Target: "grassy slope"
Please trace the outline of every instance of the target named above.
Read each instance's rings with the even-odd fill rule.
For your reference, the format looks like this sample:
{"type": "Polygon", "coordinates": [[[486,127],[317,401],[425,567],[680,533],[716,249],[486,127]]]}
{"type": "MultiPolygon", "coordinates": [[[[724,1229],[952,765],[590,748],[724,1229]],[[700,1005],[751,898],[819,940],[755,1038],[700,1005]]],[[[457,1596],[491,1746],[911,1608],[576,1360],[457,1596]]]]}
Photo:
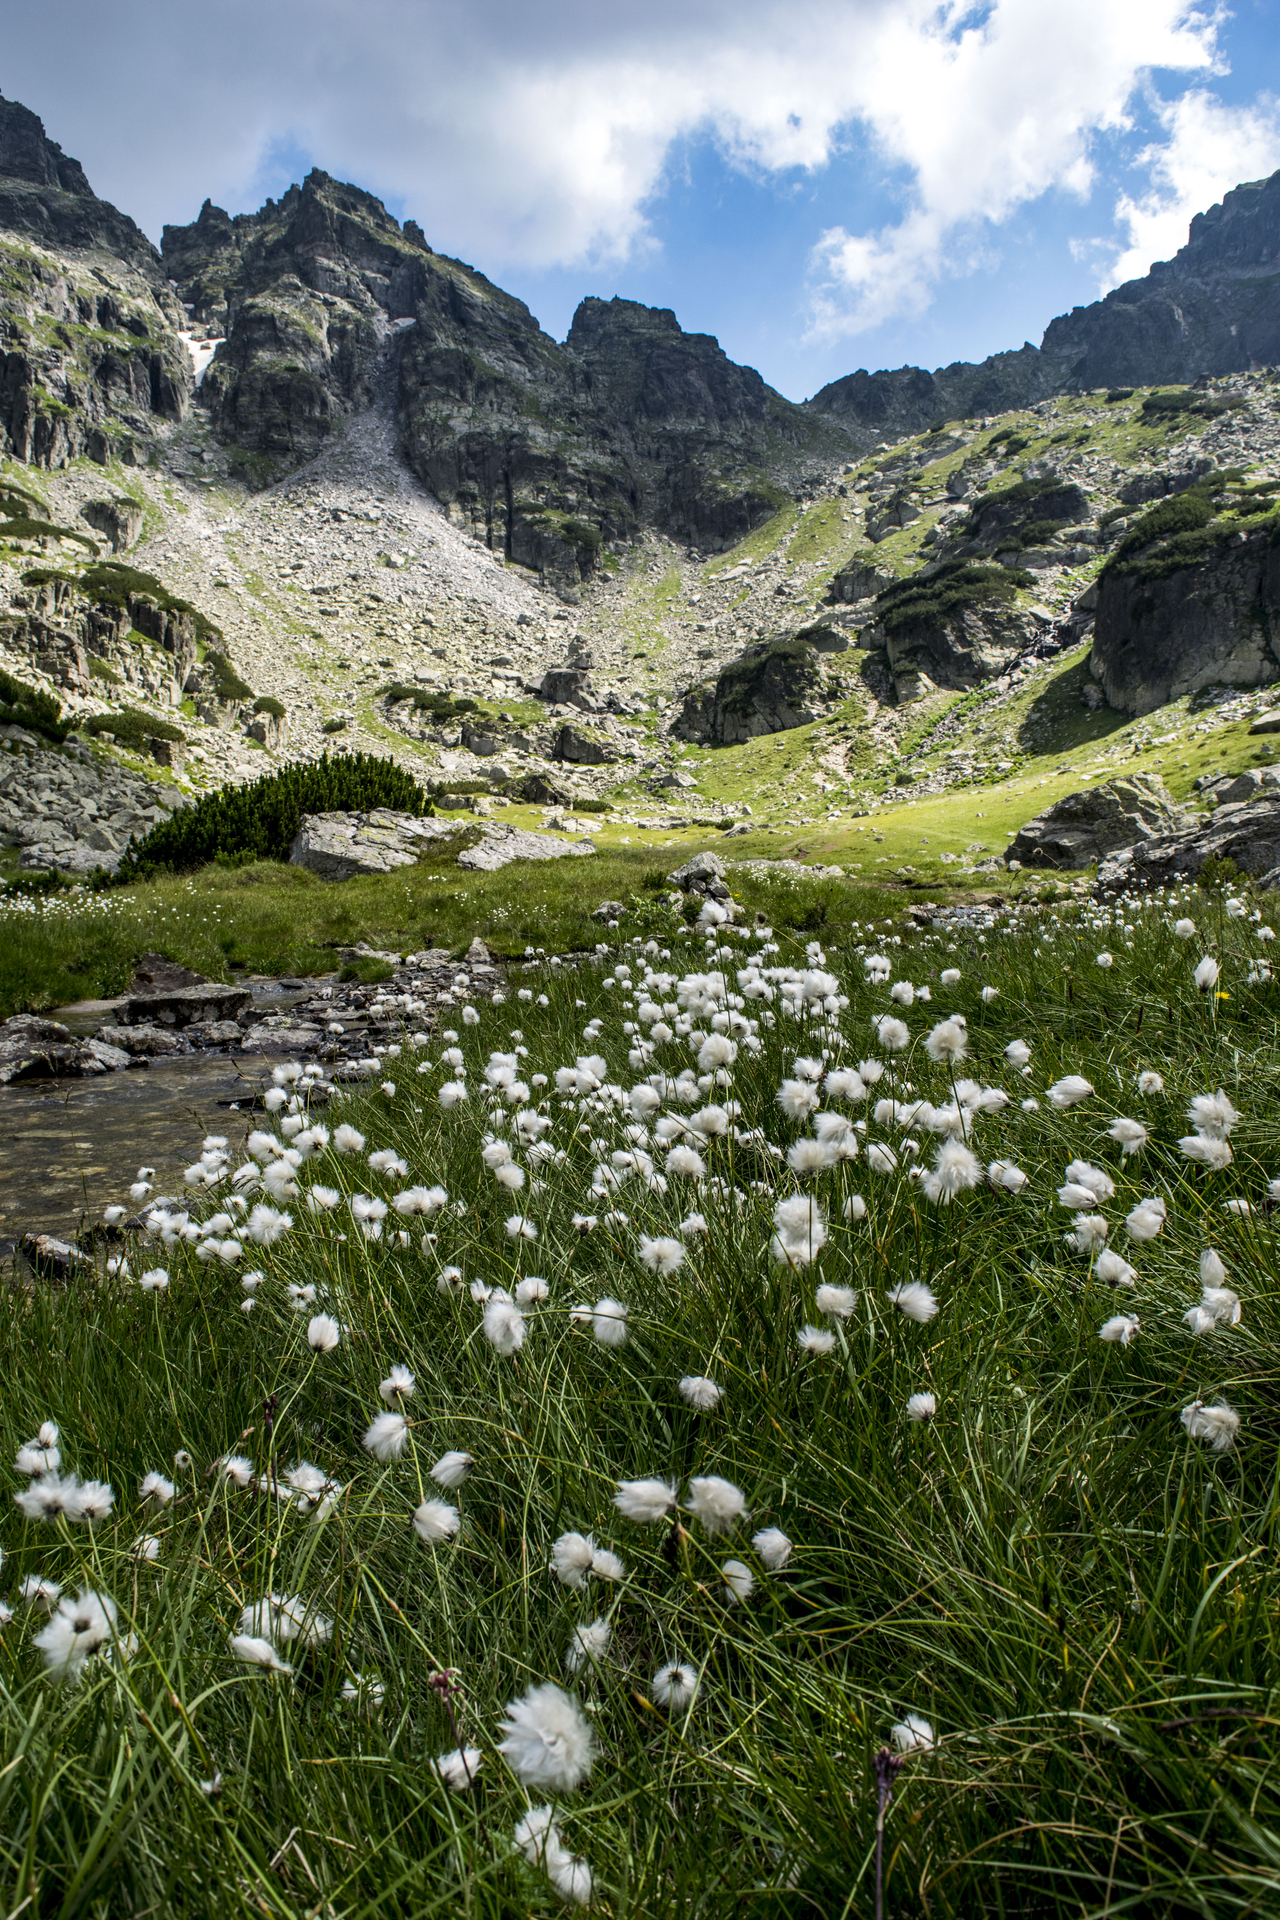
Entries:
{"type": "MultiPolygon", "coordinates": [[[[764,1178],[740,1205],[677,1180],[666,1198],[631,1183],[618,1198],[628,1224],[578,1235],[594,1159],[627,1144],[619,1116],[546,1102],[565,1160],[520,1195],[541,1236],[523,1248],[502,1230],[513,1200],[481,1166],[483,1062],[521,1026],[529,1075],[572,1061],[594,1012],[613,1075],[629,1086],[626,990],[549,971],[529,975],[531,999],[459,1024],[473,1098],[446,1116],[431,1097],[447,1068],[345,1102],[338,1114],[469,1206],[437,1215],[424,1249],[363,1241],[349,1216],[293,1210],[294,1232],[252,1259],[267,1275],[246,1317],[236,1267],[173,1249],[167,1295],[144,1295],[129,1277],[0,1293],[8,1371],[0,1441],[9,1459],[45,1418],[60,1423],[64,1467],[112,1481],[117,1510],[96,1529],[27,1525],[4,1503],[5,1598],[35,1574],[112,1593],[139,1650],[60,1689],[42,1673],[25,1608],[0,1637],[0,1890],[15,1909],[36,1890],[40,1912],[397,1916],[554,1914],[559,1903],[509,1840],[527,1800],[492,1747],[504,1703],[548,1677],[576,1687],[601,1747],[590,1781],[559,1810],[565,1844],[592,1864],[600,1910],[648,1920],[759,1912],[807,1920],[870,1911],[875,1752],[906,1709],[929,1716],[940,1742],[901,1773],[888,1821],[888,1911],[934,1915],[1261,1914],[1277,1904],[1275,1460],[1280,1337],[1271,1218],[1223,1215],[1228,1195],[1259,1197],[1280,1163],[1273,991],[1244,984],[1253,931],[1202,902],[1197,941],[1172,942],[1157,911],[1122,924],[1035,927],[904,949],[899,970],[932,983],[934,1006],[907,1014],[917,1045],[896,1072],[936,1102],[951,1085],[918,1044],[933,1017],[966,1013],[975,1075],[1041,1099],[979,1123],[979,1154],[1015,1157],[1032,1181],[1022,1197],[983,1188],[935,1210],[909,1180],[872,1175],[860,1159],[798,1183],[780,1161],[708,1154],[734,1183],[764,1178]],[[610,1506],[617,1478],[720,1473],[742,1488],[753,1517],[724,1537],[630,1526],[610,1506]],[[1119,1190],[1101,1209],[1140,1278],[1119,1296],[1065,1245],[1054,1189],[1075,1154],[1107,1167],[1119,1190]],[[323,1525],[207,1475],[228,1451],[268,1467],[261,1409],[274,1395],[277,1469],[306,1457],[345,1489],[323,1525]],[[228,1657],[227,1633],[269,1587],[334,1621],[325,1645],[282,1647],[295,1676],[270,1681],[228,1657]],[[471,1299],[441,1297],[434,1280],[443,1260],[490,1284],[536,1270],[551,1288],[514,1362],[490,1349],[471,1299]],[[455,1446],[474,1455],[458,1541],[424,1549],[408,1525],[431,1461],[455,1446]],[[1188,1097],[1222,1084],[1243,1113],[1227,1173],[1194,1172],[1175,1149],[1188,1097]],[[811,1183],[834,1229],[815,1270],[771,1263],[765,1253],[775,1197],[811,1183]],[[358,1444],[392,1362],[417,1374],[410,1447],[381,1467],[358,1444]],[[1181,1324],[1204,1245],[1219,1248],[1244,1321],[1192,1343],[1181,1324]],[[571,1528],[616,1548],[629,1572],[577,1595],[545,1571],[552,1541],[571,1528]],[[427,1764],[455,1741],[429,1676],[454,1669],[462,1734],[484,1756],[476,1794],[451,1799],[427,1764]],[[638,1232],[670,1231],[694,1203],[710,1227],[671,1280],[648,1275],[634,1257],[638,1232]],[[854,1290],[833,1354],[805,1363],[794,1346],[820,1280],[854,1290]],[[1220,1458],[1184,1436],[1179,1409],[1224,1394],[1244,1417],[1238,1449],[1220,1458]],[[312,1357],[285,1285],[307,1283],[347,1327],[336,1353],[312,1357]],[[664,1660],[687,1659],[702,1678],[694,1710],[670,1720],[647,1697],[649,1675],[664,1660]],[[609,1293],[630,1307],[630,1343],[606,1350],[566,1310],[609,1293]],[[573,1628],[598,1616],[614,1629],[610,1658],[572,1682],[563,1662],[573,1628]],[[192,1458],[172,1508],[144,1511],[136,1486],[183,1448],[192,1458]],[[1124,1212],[1152,1190],[1166,1194],[1169,1226],[1150,1246],[1125,1241],[1124,1212]],[[895,1314],[885,1288],[907,1278],[932,1285],[942,1309],[928,1326],[895,1314]],[[695,1417],[674,1390],[684,1373],[709,1373],[726,1391],[720,1411],[695,1417]],[[1043,1102],[1045,1086],[1065,1071],[1086,1073],[1098,1095],[1065,1115],[1043,1102]],[[1145,1153],[1122,1163],[1105,1128],[1136,1107],[1153,1132],[1145,1153]],[[770,1575],[748,1542],[758,1526],[781,1526],[796,1544],[789,1567],[770,1575]],[[719,1567],[728,1554],[750,1564],[758,1584],[746,1605],[727,1605],[719,1567]],[[1221,956],[1227,1000],[1196,994],[1190,965],[1203,950],[1221,956]],[[1133,1346],[1103,1345],[1097,1329],[1119,1307],[1142,1321],[1133,1346]],[[1021,1033],[1035,1043],[1030,1076],[1013,1074],[1001,1049],[1021,1033]],[[386,1687],[372,1712],[340,1698],[358,1674],[386,1687]],[[905,1400],[933,1392],[936,1420],[913,1427],[905,1400]],[[1162,1071],[1167,1093],[1139,1102],[1138,1069],[1162,1071]],[[153,1566],[129,1555],[144,1530],[160,1542],[153,1566]],[[840,1203],[865,1193],[867,1220],[847,1227],[840,1203]]],[[[888,999],[851,956],[842,1043],[786,1020],[734,1072],[743,1118],[784,1148],[796,1137],[773,1096],[799,1049],[858,1060],[888,999]]],[[[328,1151],[300,1179],[389,1196],[403,1183],[328,1151]]],[[[693,1058],[679,1041],[660,1051],[669,1071],[693,1058]]],[[[700,940],[676,966],[706,965],[700,940]]]]}

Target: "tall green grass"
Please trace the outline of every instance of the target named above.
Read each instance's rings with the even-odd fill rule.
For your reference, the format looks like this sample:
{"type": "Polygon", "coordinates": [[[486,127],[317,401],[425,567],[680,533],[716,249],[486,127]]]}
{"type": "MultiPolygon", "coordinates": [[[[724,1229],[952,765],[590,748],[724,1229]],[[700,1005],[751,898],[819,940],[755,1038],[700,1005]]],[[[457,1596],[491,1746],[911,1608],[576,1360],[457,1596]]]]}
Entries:
{"type": "MultiPolygon", "coordinates": [[[[631,1146],[632,1115],[607,1099],[581,1109],[532,1077],[601,1053],[617,1085],[691,1064],[688,1039],[632,1064],[636,996],[592,967],[517,972],[507,1001],[382,1061],[389,1093],[372,1083],[324,1116],[365,1133],[365,1153],[308,1159],[298,1183],[390,1198],[411,1183],[444,1185],[450,1205],[367,1241],[345,1205],[313,1216],[299,1195],[287,1236],[232,1263],[152,1246],[63,1290],[22,1281],[0,1295],[7,1377],[0,1422],[10,1454],[53,1418],[67,1469],[111,1479],[117,1508],[97,1529],[0,1520],[11,1621],[0,1634],[0,1894],[7,1913],[424,1916],[552,1914],[561,1902],[510,1837],[529,1800],[493,1747],[504,1703],[550,1677],[579,1694],[600,1744],[590,1781],[556,1811],[565,1844],[592,1864],[597,1910],[615,1915],[866,1915],[873,1908],[874,1756],[907,1710],[929,1718],[937,1743],[907,1759],[887,1818],[886,1907],[891,1915],[1264,1915],[1280,1901],[1280,1813],[1276,1796],[1278,1307],[1269,1180],[1280,1171],[1274,986],[1256,978],[1257,929],[1200,900],[1194,941],[1174,938],[1169,907],[972,928],[879,950],[933,999],[902,1011],[866,980],[857,944],[830,956],[851,1002],[827,1020],[745,998],[742,1017],[773,1016],[732,1069],[740,1133],[703,1148],[719,1187],[673,1178],[665,1195],[631,1179],[611,1199],[591,1196],[592,1168],[631,1146]],[[914,1037],[855,1114],[901,1155],[903,1132],[873,1119],[879,1096],[947,1101],[959,1073],[1008,1090],[1012,1104],[975,1122],[981,1161],[1012,1158],[1031,1176],[1020,1196],[982,1186],[936,1209],[907,1172],[872,1174],[863,1155],[802,1180],[782,1157],[799,1134],[774,1097],[799,1054],[852,1065],[876,1050],[872,1016],[901,1011],[914,1037]],[[94,1659],[77,1686],[43,1672],[18,1585],[35,1574],[111,1592],[138,1650],[94,1659]],[[752,1520],[719,1542],[695,1524],[632,1527],[611,1506],[618,1479],[722,1474],[744,1490],[752,1520]],[[533,1160],[504,1126],[528,1180],[507,1193],[479,1158],[503,1099],[485,1097],[485,1061],[523,1045],[518,1067],[563,1159],[533,1160]],[[266,1591],[300,1595],[334,1622],[332,1637],[269,1678],[230,1658],[226,1635],[266,1591]],[[1139,1276],[1132,1292],[1109,1288],[1062,1238],[1071,1221],[1054,1194],[1077,1156],[1107,1168],[1117,1193],[1100,1208],[1139,1276]],[[228,1452],[269,1471],[263,1408],[272,1402],[275,1469],[309,1459],[343,1489],[323,1522],[210,1473],[228,1452]],[[445,1264],[490,1287],[540,1274],[550,1288],[514,1360],[493,1351],[472,1297],[437,1290],[445,1264]],[[409,1525],[432,1462],[449,1447],[472,1453],[457,1540],[424,1548],[409,1525]],[[1229,1168],[1209,1174],[1179,1152],[1190,1097],[1222,1087],[1240,1112],[1229,1168]],[[384,1467],[358,1444],[393,1362],[415,1371],[410,1447],[384,1467]],[[566,1529],[592,1533],[626,1562],[626,1579],[574,1594],[546,1570],[551,1544],[566,1529]],[[832,1231],[813,1267],[769,1259],[775,1200],[812,1190],[832,1231]],[[1184,1324],[1204,1247],[1219,1250],[1243,1321],[1193,1341],[1184,1324]],[[432,1675],[453,1673],[461,1733],[484,1756],[474,1793],[450,1795],[428,1764],[456,1743],[432,1675]],[[795,1342],[821,1281],[856,1290],[831,1354],[804,1359],[795,1342]],[[1222,1394],[1242,1416],[1237,1446],[1219,1457],[1183,1432],[1181,1408],[1222,1394]],[[637,1261],[638,1235],[673,1232],[692,1207],[708,1224],[667,1279],[637,1261]],[[676,1658],[701,1675],[694,1705],[668,1717],[648,1693],[654,1668],[676,1658]],[[564,1660],[573,1627],[599,1615],[614,1628],[609,1658],[571,1679],[564,1660]],[[570,1311],[608,1294],[628,1305],[630,1340],[609,1350],[570,1311]],[[970,1057],[954,1069],[928,1060],[922,1037],[950,1011],[967,1015],[970,1057]],[[941,1310],[926,1326],[905,1320],[885,1296],[908,1279],[933,1287],[941,1310]],[[1169,1207],[1159,1239],[1131,1245],[1124,1214],[1154,1191],[1169,1207]],[[188,1453],[173,1506],[145,1514],[137,1485],[188,1453]],[[725,1391],[718,1411],[696,1415],[676,1390],[684,1374],[710,1374],[725,1391]],[[782,1527],[796,1550],[771,1574],[749,1544],[762,1526],[782,1527]],[[1118,1113],[1149,1125],[1149,1145],[1124,1162],[1106,1130],[1118,1113]],[[345,1327],[336,1352],[313,1355],[305,1328],[322,1305],[345,1327]],[[1046,1091],[1064,1072],[1087,1075],[1093,1098],[1058,1112],[1046,1091]],[[463,1051],[469,1098],[443,1111],[447,1044],[463,1051]],[[727,1553],[753,1568],[755,1593],[731,1605],[720,1570],[727,1553]],[[1099,1324],[1122,1308],[1142,1323],[1128,1348],[1099,1341],[1099,1324]],[[1196,990],[1191,967],[1207,951],[1222,961],[1218,993],[1196,990]],[[391,1145],[408,1163],[405,1177],[374,1174],[366,1154],[391,1145]],[[341,1698],[357,1674],[386,1688],[374,1709],[341,1698]],[[136,1276],[164,1258],[170,1290],[144,1294],[136,1276]],[[1034,1048],[1026,1078],[1004,1060],[1015,1036],[1034,1048]],[[252,1263],[266,1275],[247,1314],[239,1274],[252,1263]],[[915,1392],[937,1396],[933,1421],[906,1419],[915,1392]],[[513,1212],[537,1222],[535,1242],[508,1237],[513,1212]],[[154,1564],[130,1553],[143,1532],[161,1542],[154,1564]],[[1163,1093],[1138,1096],[1140,1070],[1162,1074],[1163,1093]],[[317,1289],[296,1312],[287,1285],[317,1289]]],[[[705,948],[671,924],[669,972],[707,968],[705,948]]],[[[755,947],[733,936],[728,985],[755,947]]]]}

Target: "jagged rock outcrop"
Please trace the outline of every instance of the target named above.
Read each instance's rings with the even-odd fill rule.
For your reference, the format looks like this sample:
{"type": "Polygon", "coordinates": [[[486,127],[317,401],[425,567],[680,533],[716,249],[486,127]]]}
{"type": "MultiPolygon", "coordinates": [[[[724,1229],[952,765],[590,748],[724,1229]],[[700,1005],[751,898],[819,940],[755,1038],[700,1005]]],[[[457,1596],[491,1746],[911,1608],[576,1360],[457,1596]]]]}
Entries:
{"type": "Polygon", "coordinates": [[[862,647],[883,651],[900,703],[917,698],[934,689],[969,690],[1001,674],[1032,645],[1036,636],[1025,617],[1015,608],[998,603],[985,605],[964,605],[938,612],[924,611],[916,618],[909,617],[889,626],[874,624],[864,629],[859,637],[862,647]]]}
{"type": "Polygon", "coordinates": [[[1186,531],[1126,555],[1122,550],[1100,575],[1090,670],[1110,706],[1133,716],[1144,713],[1210,685],[1258,687],[1280,680],[1280,518],[1275,517],[1251,532],[1234,520],[1186,531]]]}
{"type": "Polygon", "coordinates": [[[1155,263],[1148,274],[1050,322],[1039,349],[1030,344],[977,363],[958,362],[931,372],[913,366],[871,374],[864,369],[828,384],[808,404],[868,438],[915,433],[937,421],[987,415],[1034,404],[1057,393],[1115,386],[1194,382],[1201,373],[1221,375],[1280,362],[1280,305],[1274,292],[1280,248],[1280,170],[1267,179],[1238,186],[1217,205],[1192,219],[1188,240],[1171,261],[1155,263]]]}
{"type": "Polygon", "coordinates": [[[0,1024],[0,1084],[52,1077],[92,1077],[129,1067],[131,1061],[125,1051],[98,1040],[79,1037],[61,1023],[31,1015],[17,1015],[0,1024]]]}
{"type": "Polygon", "coordinates": [[[131,838],[143,836],[154,826],[168,820],[176,809],[189,803],[178,788],[150,781],[107,760],[96,760],[85,747],[69,742],[59,750],[30,743],[0,762],[0,845],[21,849],[20,864],[27,869],[56,869],[75,874],[115,870],[131,838]]]}
{"type": "Polygon", "coordinates": [[[403,330],[394,358],[398,413],[407,453],[420,477],[459,520],[508,557],[569,584],[589,574],[600,546],[651,523],[708,546],[729,545],[790,498],[770,476],[779,459],[845,446],[841,430],[774,394],[753,370],[734,365],[710,336],[686,334],[669,311],[620,300],[584,300],[563,346],[544,334],[526,307],[464,263],[434,253],[411,222],[403,230],[374,197],[315,172],[256,214],[231,217],[206,202],[196,223],[163,232],[164,264],[200,320],[227,330],[204,379],[200,395],[224,437],[260,456],[292,460],[315,448],[348,408],[366,403],[389,333],[403,330]]]}
{"type": "Polygon", "coordinates": [[[1188,827],[1194,816],[1177,803],[1157,775],[1137,774],[1068,795],[1025,824],[1006,850],[1006,860],[1032,868],[1080,869],[1114,852],[1188,827]]]}
{"type": "Polygon", "coordinates": [[[139,459],[155,418],[180,419],[193,383],[189,358],[178,336],[183,314],[165,282],[156,250],[131,220],[93,193],[81,167],[46,136],[39,118],[19,104],[0,99],[0,454],[47,467],[85,455],[103,464],[114,457],[131,464],[139,459]]]}
{"type": "Polygon", "coordinates": [[[137,573],[129,580],[107,568],[91,570],[85,591],[71,579],[54,576],[20,591],[0,613],[0,663],[12,670],[46,674],[60,689],[83,696],[131,690],[160,705],[177,706],[196,662],[200,623],[193,609],[167,601],[170,596],[146,592],[137,573]],[[95,593],[92,581],[102,583],[95,593]]]}
{"type": "Polygon", "coordinates": [[[130,218],[94,194],[80,162],[64,154],[60,145],[47,137],[41,119],[22,104],[0,97],[0,226],[52,251],[100,249],[155,275],[160,259],[154,246],[130,218]]]}
{"type": "Polygon", "coordinates": [[[255,454],[290,461],[312,454],[348,410],[372,402],[373,382],[390,322],[410,316],[428,251],[416,229],[404,230],[375,197],[317,170],[255,214],[230,216],[206,200],[196,221],[185,227],[167,225],[161,238],[165,268],[200,322],[226,334],[204,376],[199,396],[224,438],[255,454]]]}
{"type": "Polygon", "coordinates": [[[1231,860],[1237,869],[1268,889],[1280,886],[1280,788],[1263,788],[1253,800],[1221,805],[1204,820],[1181,831],[1145,839],[1105,860],[1099,869],[1098,886],[1103,892],[1132,887],[1164,887],[1180,880],[1194,879],[1209,861],[1231,860]]]}
{"type": "Polygon", "coordinates": [[[114,553],[122,552],[135,543],[144,527],[145,515],[142,506],[130,497],[118,496],[110,499],[90,500],[81,509],[81,516],[88,525],[104,535],[114,553]]]}
{"type": "Polygon", "coordinates": [[[707,745],[732,745],[759,736],[810,724],[825,711],[830,691],[819,651],[800,637],[765,642],[751,647],[726,664],[715,678],[687,690],[671,730],[675,737],[707,745]]]}

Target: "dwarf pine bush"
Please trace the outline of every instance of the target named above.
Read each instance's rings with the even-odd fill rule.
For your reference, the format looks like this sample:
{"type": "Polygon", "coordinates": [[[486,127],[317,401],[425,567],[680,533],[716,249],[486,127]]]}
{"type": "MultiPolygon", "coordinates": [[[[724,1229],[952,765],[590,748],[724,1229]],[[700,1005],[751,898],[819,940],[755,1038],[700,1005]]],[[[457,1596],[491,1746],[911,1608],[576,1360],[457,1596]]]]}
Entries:
{"type": "Polygon", "coordinates": [[[248,784],[220,789],[175,814],[126,850],[114,879],[119,885],[165,870],[187,872],[222,856],[286,860],[304,814],[331,811],[364,811],[383,807],[418,815],[427,810],[427,797],[412,776],[387,759],[363,754],[324,756],[313,762],[295,763],[248,784]]]}
{"type": "Polygon", "coordinates": [[[514,1916],[588,1904],[615,1915],[870,1913],[879,1782],[892,1784],[884,1853],[889,1914],[1263,1914],[1277,1904],[1276,1686],[1277,1078],[1270,929],[1246,900],[1198,895],[1068,913],[977,914],[904,945],[868,928],[838,956],[714,918],[570,968],[532,962],[486,1003],[463,977],[429,1005],[399,979],[374,1003],[386,1040],[339,1039],[352,1083],[321,1105],[319,1067],[276,1069],[260,1112],[228,1115],[166,1199],[140,1179],[141,1228],[110,1208],[94,1276],[4,1291],[6,1502],[0,1659],[0,1894],[48,1912],[514,1916]]]}

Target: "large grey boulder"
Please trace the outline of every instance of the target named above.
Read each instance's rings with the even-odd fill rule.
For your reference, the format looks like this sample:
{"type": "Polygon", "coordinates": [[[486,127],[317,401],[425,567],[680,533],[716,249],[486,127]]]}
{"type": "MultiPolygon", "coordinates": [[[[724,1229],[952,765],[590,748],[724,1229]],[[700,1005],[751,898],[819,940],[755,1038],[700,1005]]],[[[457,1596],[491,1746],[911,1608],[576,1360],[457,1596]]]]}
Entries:
{"type": "Polygon", "coordinates": [[[517,860],[541,861],[594,854],[595,846],[589,841],[567,841],[552,835],[536,833],[502,824],[486,826],[479,842],[458,855],[457,865],[473,871],[495,871],[517,860]]]}
{"type": "Polygon", "coordinates": [[[1158,776],[1136,774],[1067,796],[1024,825],[1006,851],[1006,859],[1028,867],[1080,869],[1120,848],[1186,827],[1193,817],[1175,801],[1158,776]]]}
{"type": "Polygon", "coordinates": [[[667,876],[669,882],[684,892],[704,898],[726,901],[731,897],[725,878],[726,869],[723,861],[711,851],[703,851],[693,855],[681,866],[667,876]]]}
{"type": "Polygon", "coordinates": [[[1101,574],[1090,668],[1112,708],[1133,715],[1141,715],[1207,686],[1262,687],[1280,680],[1280,548],[1265,529],[1252,533],[1189,533],[1110,563],[1101,574]]]}
{"type": "Polygon", "coordinates": [[[549,667],[544,674],[538,692],[538,697],[552,704],[572,705],[588,710],[594,710],[595,702],[588,689],[589,669],[579,665],[549,667]]]}
{"type": "Polygon", "coordinates": [[[551,750],[551,758],[558,762],[582,765],[603,765],[616,763],[619,758],[618,749],[603,736],[577,725],[565,724],[559,729],[551,750]]]}
{"type": "Polygon", "coordinates": [[[304,816],[290,851],[289,861],[332,881],[343,881],[360,875],[391,872],[416,863],[429,846],[457,831],[453,824],[434,818],[424,818],[379,808],[368,813],[337,812],[304,816]]]}
{"type": "Polygon", "coordinates": [[[49,1077],[92,1077],[129,1067],[131,1058],[123,1050],[102,1041],[82,1039],[61,1023],[30,1015],[17,1015],[0,1025],[0,1084],[49,1077]]]}
{"type": "Polygon", "coordinates": [[[210,982],[200,985],[173,987],[128,994],[120,1011],[121,1024],[168,1028],[187,1028],[211,1021],[232,1021],[250,1004],[252,997],[249,987],[210,982]]]}
{"type": "Polygon", "coordinates": [[[811,723],[825,712],[830,689],[819,651],[800,636],[789,639],[777,639],[755,645],[725,664],[714,680],[695,685],[684,694],[680,713],[670,729],[676,737],[711,745],[729,745],[811,723]]]}
{"type": "Polygon", "coordinates": [[[1265,787],[1255,799],[1220,805],[1212,814],[1178,832],[1142,840],[1129,849],[1111,856],[1099,869],[1098,886],[1104,892],[1128,887],[1153,888],[1196,877],[1209,859],[1231,860],[1241,872],[1254,878],[1262,888],[1280,887],[1280,791],[1265,787]]]}

